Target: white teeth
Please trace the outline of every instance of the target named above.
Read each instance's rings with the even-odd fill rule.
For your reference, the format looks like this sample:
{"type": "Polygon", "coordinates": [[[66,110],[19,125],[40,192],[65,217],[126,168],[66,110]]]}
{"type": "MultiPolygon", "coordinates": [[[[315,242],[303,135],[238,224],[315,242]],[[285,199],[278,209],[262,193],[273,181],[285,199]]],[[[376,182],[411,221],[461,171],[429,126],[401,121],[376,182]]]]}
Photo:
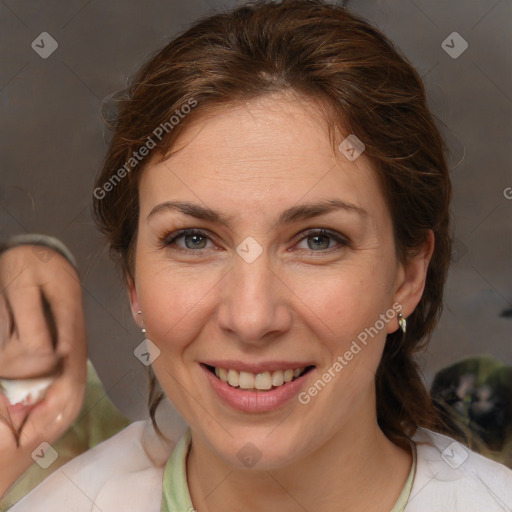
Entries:
{"type": "Polygon", "coordinates": [[[237,387],[239,384],[239,372],[230,369],[229,371],[228,369],[228,380],[227,382],[233,387],[237,387]]]}
{"type": "Polygon", "coordinates": [[[270,372],[267,371],[262,373],[257,374],[254,383],[255,381],[255,388],[261,390],[268,390],[272,388],[272,380],[270,372]]]}
{"type": "MultiPolygon", "coordinates": [[[[245,389],[253,389],[255,386],[255,378],[254,374],[243,371],[239,373],[239,377],[238,384],[240,388],[245,389]]],[[[230,372],[232,371],[231,369],[230,372]]]]}
{"type": "Polygon", "coordinates": [[[278,370],[272,372],[266,371],[256,374],[243,371],[239,372],[235,370],[215,367],[215,375],[221,380],[228,383],[230,386],[248,390],[269,390],[273,387],[278,387],[293,380],[301,375],[305,368],[278,370]]]}
{"type": "Polygon", "coordinates": [[[280,386],[284,384],[284,372],[281,370],[279,370],[272,373],[272,385],[275,386],[280,386]]]}

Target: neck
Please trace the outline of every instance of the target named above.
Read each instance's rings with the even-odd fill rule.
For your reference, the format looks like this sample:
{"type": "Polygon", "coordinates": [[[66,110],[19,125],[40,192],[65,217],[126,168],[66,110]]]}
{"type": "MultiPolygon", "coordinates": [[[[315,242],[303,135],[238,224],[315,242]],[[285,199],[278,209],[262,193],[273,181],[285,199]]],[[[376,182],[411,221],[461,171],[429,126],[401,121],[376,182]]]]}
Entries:
{"type": "Polygon", "coordinates": [[[187,477],[191,496],[195,509],[199,512],[212,512],[241,509],[251,502],[251,511],[278,510],[282,512],[295,512],[309,510],[320,512],[359,512],[363,510],[370,512],[390,511],[398,498],[410,472],[412,460],[411,454],[389,441],[377,425],[375,414],[353,415],[351,421],[330,438],[316,451],[290,465],[273,470],[237,469],[229,465],[215,454],[192,431],[192,444],[187,460],[187,477]]]}

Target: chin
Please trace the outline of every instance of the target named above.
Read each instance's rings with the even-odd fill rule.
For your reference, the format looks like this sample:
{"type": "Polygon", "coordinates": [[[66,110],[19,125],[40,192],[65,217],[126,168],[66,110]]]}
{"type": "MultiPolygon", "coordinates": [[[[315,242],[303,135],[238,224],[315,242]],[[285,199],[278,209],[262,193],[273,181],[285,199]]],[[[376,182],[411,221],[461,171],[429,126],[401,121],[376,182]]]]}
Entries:
{"type": "Polygon", "coordinates": [[[282,468],[294,463],[304,449],[304,436],[300,436],[295,440],[284,427],[277,427],[282,429],[282,433],[279,435],[270,429],[256,429],[249,427],[242,430],[237,428],[235,436],[223,435],[221,439],[212,438],[203,432],[201,436],[206,439],[212,450],[229,465],[237,469],[248,470],[274,470],[282,468]]]}

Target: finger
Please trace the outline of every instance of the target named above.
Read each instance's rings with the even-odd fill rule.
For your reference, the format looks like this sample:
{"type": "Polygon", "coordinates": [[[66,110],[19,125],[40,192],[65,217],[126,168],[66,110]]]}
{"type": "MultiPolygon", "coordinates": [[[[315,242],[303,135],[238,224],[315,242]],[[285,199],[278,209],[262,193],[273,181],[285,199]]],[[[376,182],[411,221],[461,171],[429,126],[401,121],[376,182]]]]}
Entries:
{"type": "Polygon", "coordinates": [[[58,279],[45,282],[42,288],[44,296],[47,300],[57,327],[58,336],[57,343],[57,351],[64,355],[69,354],[72,349],[75,349],[74,335],[78,332],[84,330],[83,317],[82,291],[79,276],[68,262],[59,265],[60,268],[55,272],[58,279]]]}
{"type": "Polygon", "coordinates": [[[5,298],[1,292],[0,295],[0,354],[2,348],[9,340],[12,332],[13,322],[12,313],[8,310],[7,305],[5,298]]]}
{"type": "Polygon", "coordinates": [[[55,384],[51,387],[45,399],[34,407],[27,419],[23,427],[20,438],[20,446],[32,446],[35,438],[40,442],[45,441],[51,444],[57,440],[71,425],[76,419],[81,410],[86,388],[85,381],[82,386],[71,385],[72,378],[68,374],[57,380],[55,384]]]}
{"type": "MultiPolygon", "coordinates": [[[[66,274],[67,278],[74,280],[68,283],[63,279],[46,283],[43,292],[50,304],[49,314],[57,325],[58,338],[57,343],[57,355],[62,358],[62,373],[49,390],[44,400],[33,409],[22,432],[26,442],[30,442],[33,437],[44,432],[45,438],[50,443],[61,435],[77,417],[82,407],[86,387],[87,367],[87,356],[84,317],[81,296],[81,288],[75,273],[66,274]],[[65,290],[59,289],[64,285],[65,290]]],[[[60,272],[66,272],[64,267],[60,272]]]]}
{"type": "MultiPolygon", "coordinates": [[[[8,332],[3,328],[7,340],[0,349],[0,377],[11,379],[25,379],[43,376],[53,372],[56,368],[58,360],[52,344],[50,334],[40,306],[38,310],[29,307],[21,301],[20,291],[16,290],[11,293],[16,311],[11,311],[8,332]],[[31,329],[37,329],[36,335],[31,334],[31,329]],[[18,320],[22,325],[17,325],[18,320]]],[[[32,295],[33,289],[28,293],[23,294],[31,303],[35,300],[32,295]]]]}
{"type": "Polygon", "coordinates": [[[21,429],[24,423],[34,406],[24,406],[20,404],[13,406],[4,395],[0,394],[0,419],[13,430],[14,434],[18,433],[21,429]]]}
{"type": "Polygon", "coordinates": [[[39,301],[40,307],[33,309],[25,304],[21,296],[26,297],[29,304],[34,304],[34,287],[24,289],[20,288],[11,291],[9,299],[0,301],[0,306],[6,310],[5,314],[8,318],[8,327],[3,328],[3,335],[7,337],[0,350],[0,377],[12,379],[22,379],[42,376],[53,372],[58,362],[57,357],[54,351],[52,337],[48,325],[39,290],[39,301]],[[37,329],[37,336],[32,335],[26,324],[31,324],[32,329],[37,329]],[[8,300],[12,301],[17,312],[12,311],[12,306],[8,300]],[[23,325],[17,326],[17,320],[23,325]]]}
{"type": "Polygon", "coordinates": [[[45,440],[50,443],[64,433],[78,415],[81,409],[85,393],[87,370],[87,353],[81,289],[78,274],[68,262],[56,255],[47,265],[45,272],[41,277],[42,293],[47,302],[47,323],[55,323],[57,336],[56,347],[56,356],[62,359],[62,373],[49,390],[45,399],[32,410],[22,431],[20,442],[28,443],[44,434],[45,440]]]}
{"type": "Polygon", "coordinates": [[[6,289],[6,298],[12,312],[14,324],[14,337],[22,343],[18,344],[28,353],[46,354],[54,352],[54,348],[46,319],[44,313],[41,295],[41,289],[37,286],[32,286],[14,287],[12,286],[6,289]]]}
{"type": "Polygon", "coordinates": [[[2,455],[1,461],[0,482],[0,503],[2,503],[1,499],[12,484],[32,465],[33,461],[31,457],[31,453],[37,445],[33,447],[21,448],[18,445],[10,427],[0,421],[0,452],[2,455]]]}
{"type": "Polygon", "coordinates": [[[59,360],[54,353],[40,354],[31,354],[26,352],[25,347],[21,346],[16,341],[16,344],[7,344],[5,348],[1,350],[0,357],[0,378],[5,379],[20,380],[36,378],[40,378],[52,375],[59,366],[59,360]]]}
{"type": "Polygon", "coordinates": [[[80,282],[77,274],[67,262],[59,270],[59,278],[57,282],[47,282],[43,287],[43,292],[49,302],[53,319],[56,325],[57,337],[56,353],[64,361],[64,372],[70,372],[74,382],[81,383],[86,380],[87,347],[81,288],[80,282]]]}

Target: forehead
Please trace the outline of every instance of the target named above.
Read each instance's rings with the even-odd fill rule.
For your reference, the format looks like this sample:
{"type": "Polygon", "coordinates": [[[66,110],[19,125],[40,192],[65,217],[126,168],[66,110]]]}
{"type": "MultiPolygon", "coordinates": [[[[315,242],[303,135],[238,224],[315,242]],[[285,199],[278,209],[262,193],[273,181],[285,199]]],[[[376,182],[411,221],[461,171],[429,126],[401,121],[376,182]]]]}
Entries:
{"type": "MultiPolygon", "coordinates": [[[[301,99],[288,97],[280,94],[217,110],[211,115],[196,118],[175,143],[172,156],[162,163],[151,159],[144,171],[140,184],[141,202],[141,215],[147,214],[158,203],[177,199],[202,203],[235,215],[244,211],[267,214],[272,209],[281,210],[294,204],[336,198],[358,205],[377,217],[386,209],[383,196],[373,170],[364,153],[352,162],[340,151],[336,154],[329,137],[328,127],[319,106],[301,99]]],[[[339,143],[346,137],[340,135],[339,143]]]]}

